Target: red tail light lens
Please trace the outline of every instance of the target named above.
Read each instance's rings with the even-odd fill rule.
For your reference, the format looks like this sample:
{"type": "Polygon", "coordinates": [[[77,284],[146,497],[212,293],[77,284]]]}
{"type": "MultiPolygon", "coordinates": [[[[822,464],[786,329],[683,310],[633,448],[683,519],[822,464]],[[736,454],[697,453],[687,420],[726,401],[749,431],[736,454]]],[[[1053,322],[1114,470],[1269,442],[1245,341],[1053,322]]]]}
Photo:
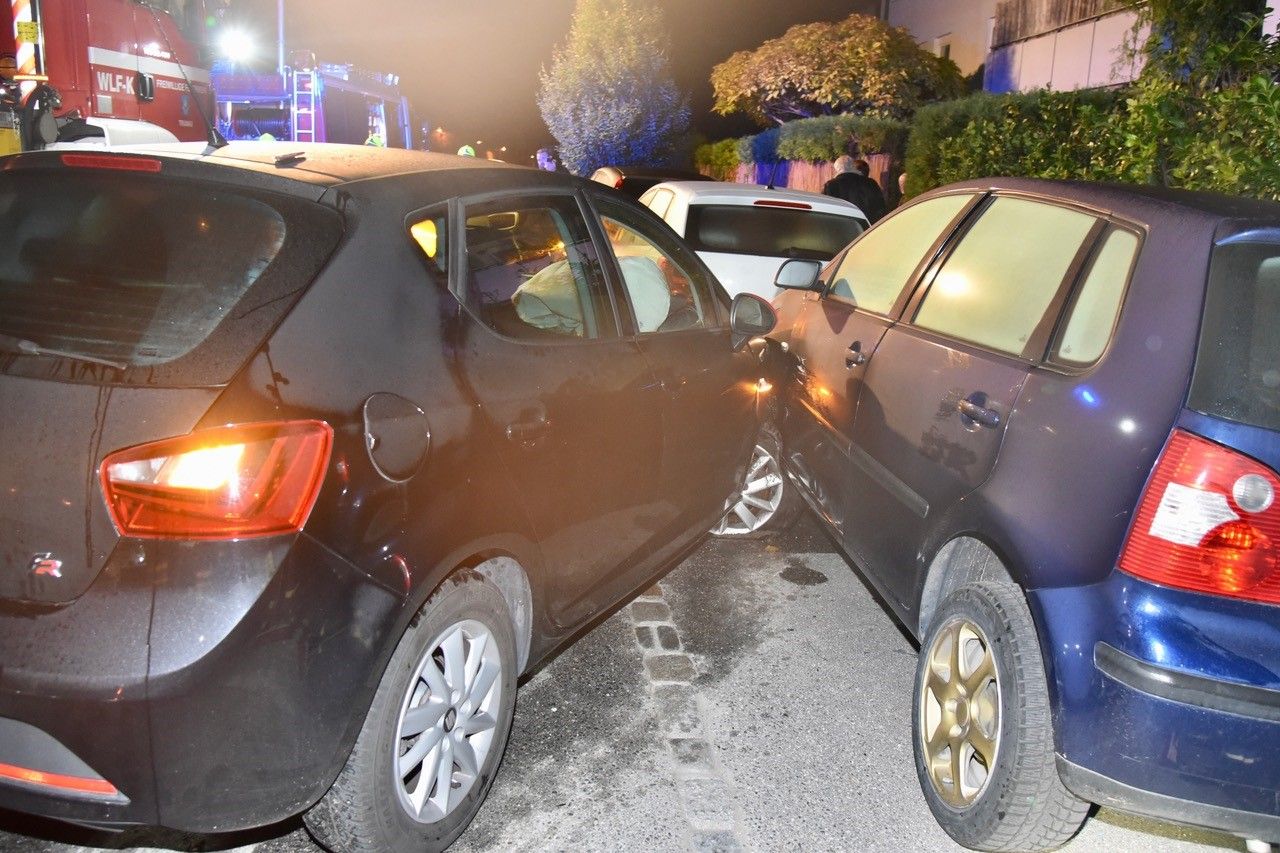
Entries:
{"type": "Polygon", "coordinates": [[[103,169],[157,173],[162,171],[163,165],[160,159],[126,155],[102,154],[84,154],[68,153],[61,156],[62,163],[69,167],[103,169]]]}
{"type": "Polygon", "coordinates": [[[1139,506],[1138,513],[1120,559],[1120,568],[1135,576],[1177,588],[1268,603],[1280,603],[1280,573],[1277,569],[1277,545],[1280,541],[1280,510],[1274,499],[1280,483],[1276,473],[1255,460],[1227,448],[1177,429],[1163,454],[1139,506]]]}
{"type": "Polygon", "coordinates": [[[113,522],[122,535],[145,538],[234,539],[296,532],[302,528],[318,496],[332,445],[332,428],[321,421],[296,421],[213,428],[116,452],[104,458],[100,471],[103,490],[113,522]]]}
{"type": "Polygon", "coordinates": [[[0,763],[0,777],[11,780],[52,789],[60,789],[69,792],[114,797],[119,797],[119,791],[115,786],[104,780],[52,773],[0,763]]]}

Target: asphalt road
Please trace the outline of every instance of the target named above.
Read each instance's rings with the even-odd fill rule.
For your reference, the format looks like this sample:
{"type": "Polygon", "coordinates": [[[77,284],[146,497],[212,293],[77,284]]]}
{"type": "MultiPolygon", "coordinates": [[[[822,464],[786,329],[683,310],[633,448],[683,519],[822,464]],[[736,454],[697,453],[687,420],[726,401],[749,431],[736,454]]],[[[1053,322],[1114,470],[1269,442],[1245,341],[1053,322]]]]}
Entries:
{"type": "MultiPolygon", "coordinates": [[[[600,625],[521,688],[510,746],[488,802],[454,849],[461,851],[717,851],[958,850],[933,822],[917,785],[907,725],[916,649],[827,540],[807,519],[777,543],[711,542],[700,549],[647,596],[600,625]]],[[[112,839],[0,813],[0,852],[69,853],[87,848],[235,849],[247,853],[319,853],[296,821],[245,837],[210,840],[141,833],[112,839]]],[[[1067,848],[1070,852],[1244,849],[1236,838],[1141,820],[1102,810],[1067,848]]]]}

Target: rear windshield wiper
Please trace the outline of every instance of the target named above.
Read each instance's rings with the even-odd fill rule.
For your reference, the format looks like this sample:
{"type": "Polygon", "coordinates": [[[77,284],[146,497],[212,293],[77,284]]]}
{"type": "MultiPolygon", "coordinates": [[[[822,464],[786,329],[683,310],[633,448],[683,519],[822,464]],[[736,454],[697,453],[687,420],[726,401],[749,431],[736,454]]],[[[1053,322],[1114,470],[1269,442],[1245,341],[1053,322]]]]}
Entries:
{"type": "Polygon", "coordinates": [[[58,357],[110,367],[120,371],[126,370],[129,364],[91,355],[45,347],[35,342],[21,337],[4,334],[0,334],[0,346],[20,354],[58,357]]]}

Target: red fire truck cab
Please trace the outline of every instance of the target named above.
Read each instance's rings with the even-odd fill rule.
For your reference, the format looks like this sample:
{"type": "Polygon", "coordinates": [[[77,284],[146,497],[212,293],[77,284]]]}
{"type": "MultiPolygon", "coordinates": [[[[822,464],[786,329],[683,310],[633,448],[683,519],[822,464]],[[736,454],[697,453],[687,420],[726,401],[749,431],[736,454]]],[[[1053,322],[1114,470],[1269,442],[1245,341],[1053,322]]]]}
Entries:
{"type": "Polygon", "coordinates": [[[216,22],[213,15],[216,0],[21,0],[0,0],[10,8],[9,26],[0,26],[0,57],[12,53],[24,97],[43,81],[60,95],[59,118],[77,113],[92,124],[112,126],[122,121],[143,123],[166,130],[180,141],[199,141],[209,137],[203,115],[214,116],[214,97],[210,82],[208,37],[216,22]]]}

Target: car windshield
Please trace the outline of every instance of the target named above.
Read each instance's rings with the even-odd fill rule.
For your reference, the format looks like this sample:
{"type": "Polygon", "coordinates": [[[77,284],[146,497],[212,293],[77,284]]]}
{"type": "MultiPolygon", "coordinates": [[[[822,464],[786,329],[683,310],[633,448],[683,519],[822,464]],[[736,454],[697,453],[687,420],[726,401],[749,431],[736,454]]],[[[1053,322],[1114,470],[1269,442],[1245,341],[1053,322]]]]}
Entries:
{"type": "Polygon", "coordinates": [[[864,230],[864,221],[852,217],[795,208],[757,205],[721,205],[690,205],[685,238],[697,251],[823,260],[829,260],[864,230]]]}
{"type": "Polygon", "coordinates": [[[215,188],[160,178],[80,170],[57,173],[10,173],[0,181],[0,317],[0,336],[21,343],[20,351],[32,353],[39,349],[142,368],[164,363],[186,355],[208,337],[272,263],[286,240],[286,221],[279,212],[261,201],[215,188]]]}
{"type": "Polygon", "coordinates": [[[1280,243],[1238,243],[1217,247],[1212,261],[1206,307],[1190,400],[1191,407],[1203,413],[1272,430],[1280,430],[1280,243]]]}

